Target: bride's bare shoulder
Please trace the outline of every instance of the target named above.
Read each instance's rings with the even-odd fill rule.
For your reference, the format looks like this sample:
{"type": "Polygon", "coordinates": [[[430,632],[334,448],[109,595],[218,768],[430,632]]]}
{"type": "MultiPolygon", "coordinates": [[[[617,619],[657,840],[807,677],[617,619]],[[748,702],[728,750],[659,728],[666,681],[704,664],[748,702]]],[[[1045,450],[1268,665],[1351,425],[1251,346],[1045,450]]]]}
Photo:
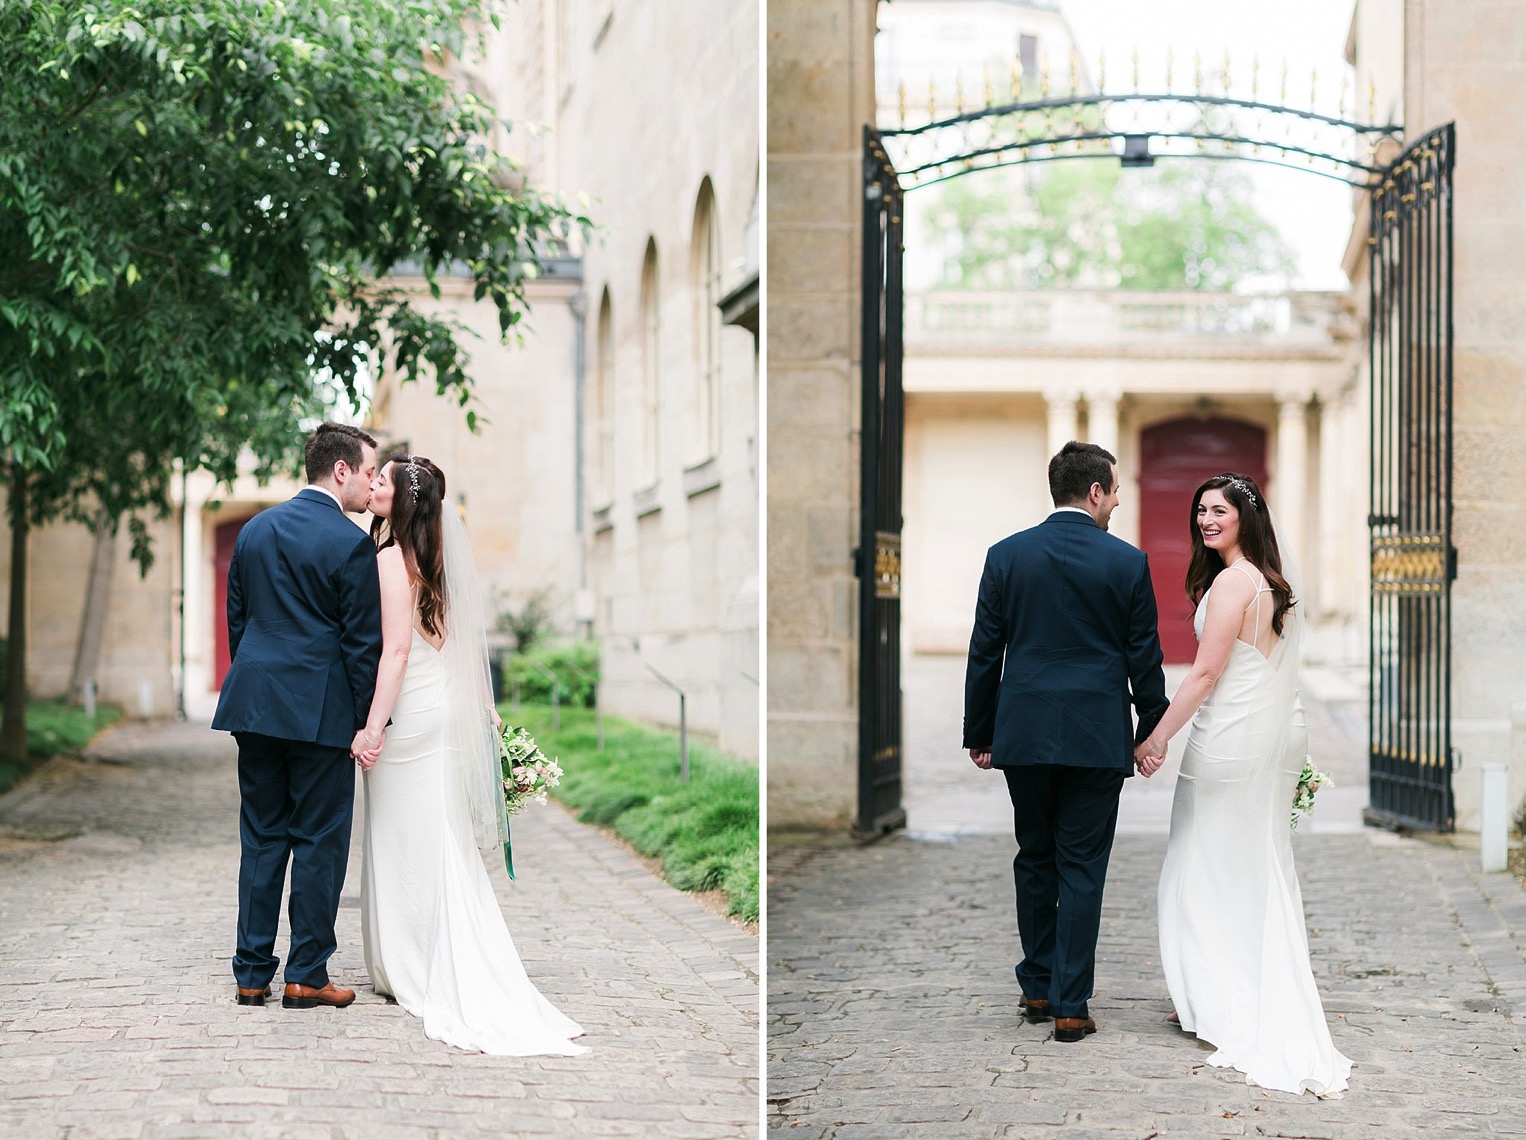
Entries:
{"type": "Polygon", "coordinates": [[[402,551],[398,546],[394,545],[380,550],[377,555],[377,561],[379,572],[384,575],[390,576],[396,574],[406,575],[406,567],[402,551]]]}
{"type": "Polygon", "coordinates": [[[1207,596],[1210,610],[1223,607],[1242,608],[1254,598],[1256,590],[1255,580],[1248,575],[1226,568],[1216,575],[1207,596]]]}

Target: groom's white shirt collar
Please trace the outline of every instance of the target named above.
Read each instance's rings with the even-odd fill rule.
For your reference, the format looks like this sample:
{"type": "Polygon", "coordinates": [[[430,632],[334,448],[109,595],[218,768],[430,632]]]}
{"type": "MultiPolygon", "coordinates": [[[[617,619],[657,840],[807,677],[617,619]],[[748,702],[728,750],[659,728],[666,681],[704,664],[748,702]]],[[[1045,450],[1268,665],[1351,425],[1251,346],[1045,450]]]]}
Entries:
{"type": "Polygon", "coordinates": [[[314,484],[310,484],[304,489],[317,491],[331,498],[340,507],[342,514],[344,510],[343,504],[333,492],[324,487],[314,484]]]}
{"type": "Polygon", "coordinates": [[[1085,515],[1089,518],[1092,517],[1089,512],[1082,508],[1068,505],[1054,508],[1050,516],[1063,512],[1071,511],[1085,515]]]}

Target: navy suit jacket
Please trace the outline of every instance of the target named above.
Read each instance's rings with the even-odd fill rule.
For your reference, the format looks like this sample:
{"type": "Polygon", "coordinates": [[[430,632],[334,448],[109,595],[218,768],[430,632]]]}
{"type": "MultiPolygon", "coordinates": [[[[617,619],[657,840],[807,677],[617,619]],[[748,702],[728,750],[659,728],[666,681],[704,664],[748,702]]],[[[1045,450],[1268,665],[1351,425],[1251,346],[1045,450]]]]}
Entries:
{"type": "Polygon", "coordinates": [[[227,580],[227,618],[231,667],[223,684],[212,728],[232,732],[251,732],[293,741],[348,748],[369,714],[382,644],[379,582],[374,542],[323,492],[307,488],[292,499],[257,514],[239,532],[227,580]]]}
{"type": "Polygon", "coordinates": [[[1133,770],[1133,744],[1146,738],[1167,708],[1156,607],[1146,554],[1098,527],[1089,514],[1059,510],[1039,525],[1006,538],[988,550],[980,587],[966,675],[964,747],[991,750],[995,767],[1053,764],[1133,770]],[[1130,704],[1138,713],[1138,730],[1131,725],[1130,704]]]}

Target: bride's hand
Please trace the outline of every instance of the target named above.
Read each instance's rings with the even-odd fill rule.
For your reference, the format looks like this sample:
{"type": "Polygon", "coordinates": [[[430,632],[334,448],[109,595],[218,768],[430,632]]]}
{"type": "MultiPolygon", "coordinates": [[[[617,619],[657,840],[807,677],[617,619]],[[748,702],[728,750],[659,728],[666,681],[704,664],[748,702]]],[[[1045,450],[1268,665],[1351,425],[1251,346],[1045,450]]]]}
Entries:
{"type": "Polygon", "coordinates": [[[1163,764],[1166,748],[1164,743],[1153,736],[1136,746],[1134,757],[1136,766],[1141,775],[1147,778],[1153,775],[1163,764]]]}
{"type": "Polygon", "coordinates": [[[356,733],[350,751],[352,756],[361,766],[364,771],[373,767],[384,745],[385,735],[384,731],[372,738],[364,728],[356,733]]]}

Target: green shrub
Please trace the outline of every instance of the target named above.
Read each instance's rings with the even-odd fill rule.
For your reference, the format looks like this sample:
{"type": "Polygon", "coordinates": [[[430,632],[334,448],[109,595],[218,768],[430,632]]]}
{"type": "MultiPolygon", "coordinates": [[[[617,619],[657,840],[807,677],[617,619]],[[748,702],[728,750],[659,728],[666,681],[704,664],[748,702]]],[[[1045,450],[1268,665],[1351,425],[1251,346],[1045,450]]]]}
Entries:
{"type": "Polygon", "coordinates": [[[27,745],[29,756],[25,761],[0,761],[0,793],[7,791],[44,760],[54,755],[81,751],[103,729],[121,717],[121,710],[110,706],[98,706],[94,720],[87,717],[82,708],[60,701],[29,702],[27,708],[27,745]]]}
{"type": "Polygon", "coordinates": [[[555,795],[584,821],[609,828],[642,854],[660,860],[664,877],[677,889],[695,891],[719,889],[727,895],[729,913],[754,922],[759,916],[759,773],[757,768],[709,748],[690,744],[690,783],[681,784],[678,734],[605,716],[605,749],[599,752],[594,714],[580,709],[563,709],[560,732],[550,731],[550,709],[532,704],[516,714],[504,705],[504,716],[525,723],[545,752],[558,758],[566,774],[555,795]]]}
{"type": "Polygon", "coordinates": [[[599,647],[597,642],[585,641],[539,642],[527,652],[506,654],[502,659],[504,698],[512,698],[517,681],[520,702],[550,704],[552,697],[552,679],[546,673],[553,674],[561,684],[561,702],[566,705],[592,709],[599,680],[599,647]]]}

